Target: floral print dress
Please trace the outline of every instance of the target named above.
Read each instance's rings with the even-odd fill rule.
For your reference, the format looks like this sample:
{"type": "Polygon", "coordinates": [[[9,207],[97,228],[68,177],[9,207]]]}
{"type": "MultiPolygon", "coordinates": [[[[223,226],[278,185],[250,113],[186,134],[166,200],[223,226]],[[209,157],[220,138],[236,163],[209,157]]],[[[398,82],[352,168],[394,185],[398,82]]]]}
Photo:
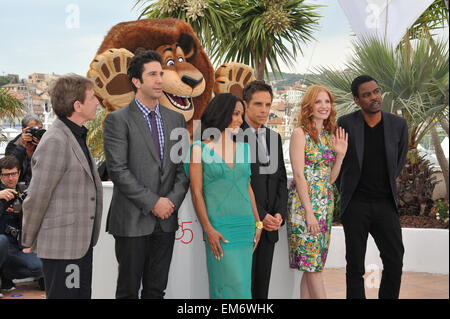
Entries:
{"type": "Polygon", "coordinates": [[[312,138],[306,133],[304,176],[307,182],[309,196],[315,216],[319,223],[320,231],[317,235],[313,236],[308,232],[306,222],[305,211],[295,187],[295,183],[292,182],[289,193],[287,228],[289,251],[290,267],[301,271],[314,272],[319,272],[323,270],[327,256],[330,238],[334,204],[333,191],[333,187],[330,183],[330,173],[335,161],[335,154],[332,148],[332,136],[327,131],[318,136],[319,143],[317,145],[312,138]]]}

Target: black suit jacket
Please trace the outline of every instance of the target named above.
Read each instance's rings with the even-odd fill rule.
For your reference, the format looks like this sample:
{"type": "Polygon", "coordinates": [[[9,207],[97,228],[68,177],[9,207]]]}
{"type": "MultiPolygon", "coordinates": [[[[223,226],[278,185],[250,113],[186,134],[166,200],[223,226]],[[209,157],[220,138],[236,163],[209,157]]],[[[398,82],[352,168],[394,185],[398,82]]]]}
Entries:
{"type": "MultiPolygon", "coordinates": [[[[356,189],[360,179],[364,152],[364,118],[361,110],[343,116],[338,119],[338,125],[345,129],[349,136],[348,147],[336,184],[340,192],[340,212],[341,218],[344,213],[356,189]]],[[[406,119],[382,110],[387,165],[388,175],[393,197],[397,207],[397,194],[396,179],[400,174],[406,161],[406,157],[408,150],[408,129],[406,119]]]]}
{"type": "MultiPolygon", "coordinates": [[[[288,197],[286,172],[283,155],[281,136],[276,132],[267,128],[266,135],[266,141],[270,159],[270,165],[262,169],[270,174],[261,174],[261,165],[254,155],[256,148],[256,142],[255,133],[254,135],[245,120],[241,127],[244,132],[240,137],[243,141],[249,143],[252,154],[251,175],[251,185],[255,195],[255,199],[260,219],[263,220],[266,214],[274,215],[278,213],[283,217],[283,224],[287,214],[287,201],[288,197]]],[[[278,241],[278,231],[263,232],[269,241],[274,243],[278,241]]]]}

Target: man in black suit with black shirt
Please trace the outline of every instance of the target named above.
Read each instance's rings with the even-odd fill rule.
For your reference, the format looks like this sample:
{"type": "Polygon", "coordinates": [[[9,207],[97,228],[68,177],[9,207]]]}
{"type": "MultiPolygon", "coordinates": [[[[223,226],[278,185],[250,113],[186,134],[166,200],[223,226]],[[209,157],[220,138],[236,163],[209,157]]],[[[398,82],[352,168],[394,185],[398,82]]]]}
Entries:
{"type": "Polygon", "coordinates": [[[399,295],[402,271],[404,250],[400,223],[397,208],[397,198],[396,179],[400,174],[405,163],[408,149],[408,129],[406,119],[381,110],[382,98],[381,91],[376,80],[369,76],[363,75],[354,79],[351,87],[355,103],[362,109],[339,118],[338,125],[346,130],[349,137],[348,148],[337,184],[340,191],[340,213],[345,235],[346,249],[346,276],[347,298],[365,298],[364,279],[365,268],[364,264],[368,235],[372,235],[379,250],[383,265],[383,270],[379,290],[379,298],[390,299],[397,299],[399,295]]]}
{"type": "Polygon", "coordinates": [[[273,98],[272,88],[263,81],[254,81],[246,85],[243,91],[243,98],[245,106],[245,118],[241,127],[244,132],[244,141],[249,143],[252,154],[251,173],[251,185],[254,192],[258,211],[263,227],[261,238],[253,256],[252,275],[252,298],[257,299],[267,299],[275,244],[278,240],[278,229],[283,225],[287,211],[287,180],[280,134],[264,126],[268,118],[273,98]]]}

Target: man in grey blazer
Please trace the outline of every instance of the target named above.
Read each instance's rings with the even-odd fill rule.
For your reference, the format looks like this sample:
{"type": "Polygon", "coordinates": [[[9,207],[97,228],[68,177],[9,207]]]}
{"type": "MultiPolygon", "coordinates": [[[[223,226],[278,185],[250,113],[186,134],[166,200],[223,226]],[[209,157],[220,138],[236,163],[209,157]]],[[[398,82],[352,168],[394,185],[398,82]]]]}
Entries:
{"type": "Polygon", "coordinates": [[[50,91],[53,109],[58,118],[43,136],[31,160],[33,175],[23,207],[23,229],[22,240],[23,246],[28,247],[42,259],[45,284],[47,298],[56,298],[87,299],[91,298],[92,267],[92,250],[98,240],[102,213],[102,186],[94,161],[86,144],[87,129],[82,124],[96,118],[96,110],[99,103],[94,94],[92,81],[84,77],[73,74],[59,78],[50,91]]]}
{"type": "Polygon", "coordinates": [[[369,76],[365,75],[356,78],[352,84],[352,93],[356,104],[362,109],[339,118],[338,125],[346,130],[349,136],[348,149],[342,165],[340,175],[336,183],[340,191],[340,212],[345,235],[347,264],[346,269],[347,298],[365,298],[364,281],[363,276],[365,272],[364,264],[368,233],[372,235],[379,250],[383,265],[382,277],[379,290],[379,298],[397,299],[399,295],[402,271],[402,263],[404,251],[400,222],[397,212],[397,196],[396,179],[400,174],[405,163],[408,149],[408,127],[405,119],[390,113],[381,110],[382,97],[380,89],[376,80],[369,76]]]}
{"type": "Polygon", "coordinates": [[[129,105],[109,114],[104,120],[104,147],[108,172],[114,184],[113,194],[107,221],[107,231],[114,236],[116,256],[119,264],[119,271],[117,283],[116,298],[139,298],[138,293],[142,283],[141,298],[163,298],[167,284],[176,231],[178,227],[177,212],[184,198],[188,188],[188,181],[184,173],[182,161],[177,162],[170,159],[172,147],[182,141],[169,138],[173,129],[186,128],[185,118],[181,115],[159,104],[159,99],[162,93],[162,58],[156,51],[146,51],[135,56],[130,62],[128,75],[137,96],[129,105]]]}

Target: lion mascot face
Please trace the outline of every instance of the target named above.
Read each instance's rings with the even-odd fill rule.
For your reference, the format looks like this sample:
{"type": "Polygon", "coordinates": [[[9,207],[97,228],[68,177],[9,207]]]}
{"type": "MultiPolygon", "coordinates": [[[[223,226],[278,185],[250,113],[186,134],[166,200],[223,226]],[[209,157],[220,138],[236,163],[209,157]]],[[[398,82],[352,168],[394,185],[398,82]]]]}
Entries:
{"type": "Polygon", "coordinates": [[[93,79],[95,92],[104,107],[110,112],[129,104],[135,96],[127,75],[127,69],[130,61],[134,55],[142,50],[155,50],[163,57],[163,93],[160,100],[161,104],[184,115],[188,129],[192,132],[192,119],[199,119],[204,109],[211,98],[214,82],[214,70],[209,59],[192,29],[186,22],[172,18],[163,19],[149,19],[120,23],[113,27],[107,34],[90,66],[87,76],[93,79]]]}

